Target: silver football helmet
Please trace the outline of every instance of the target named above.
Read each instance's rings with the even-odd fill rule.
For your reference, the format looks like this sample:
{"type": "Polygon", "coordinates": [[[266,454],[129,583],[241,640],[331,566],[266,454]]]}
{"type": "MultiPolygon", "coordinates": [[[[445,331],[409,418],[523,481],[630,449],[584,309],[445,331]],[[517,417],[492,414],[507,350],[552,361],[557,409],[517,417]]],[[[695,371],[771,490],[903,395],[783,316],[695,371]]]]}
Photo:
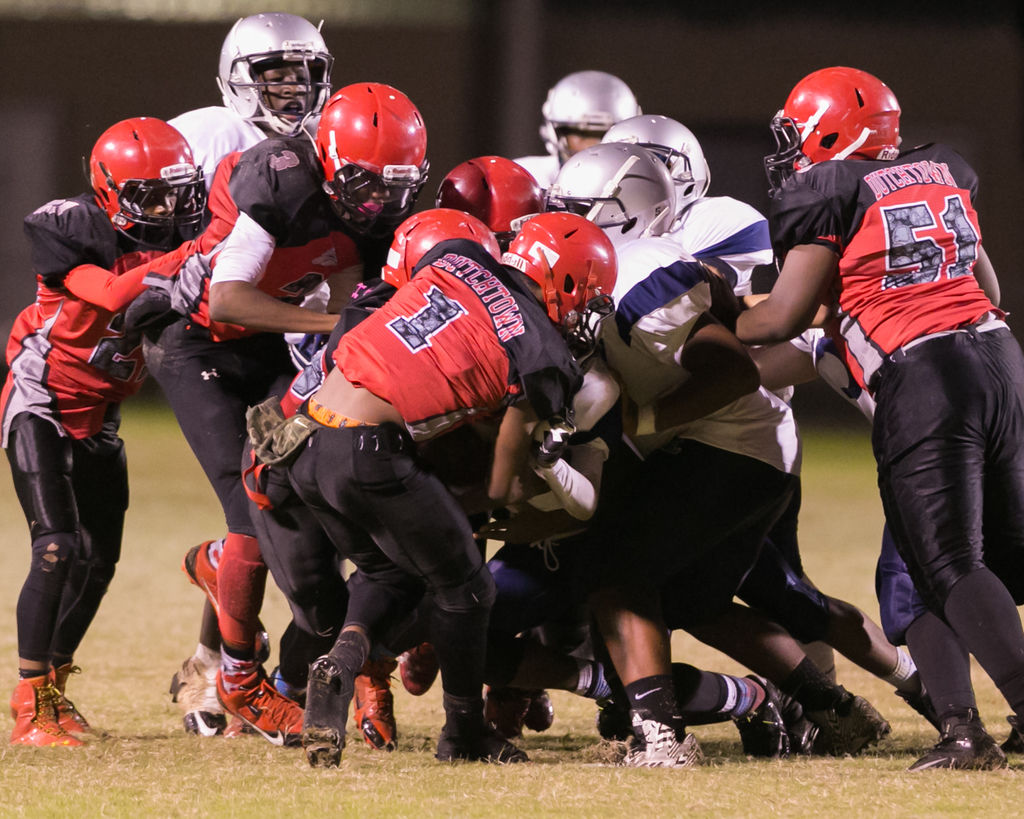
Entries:
{"type": "Polygon", "coordinates": [[[665,164],[650,151],[637,145],[622,143],[602,143],[574,154],[564,165],[546,195],[546,209],[568,211],[582,215],[602,228],[616,246],[633,239],[660,235],[669,228],[675,212],[675,197],[673,181],[665,164]]]}
{"type": "Polygon", "coordinates": [[[676,215],[677,219],[689,205],[705,195],[710,183],[710,170],[698,140],[688,128],[676,120],[660,115],[641,115],[618,122],[609,129],[603,138],[603,142],[620,142],[636,144],[648,149],[664,161],[675,184],[676,215]]]}
{"type": "Polygon", "coordinates": [[[543,123],[540,128],[540,134],[550,155],[558,156],[561,165],[570,157],[565,131],[581,131],[602,134],[616,122],[642,113],[633,93],[623,80],[606,72],[590,70],[572,73],[563,78],[550,89],[542,109],[543,123]]]}
{"type": "Polygon", "coordinates": [[[268,131],[288,136],[297,135],[310,118],[318,116],[331,93],[330,78],[333,59],[318,28],[302,17],[286,13],[262,13],[239,19],[227,35],[220,56],[218,82],[225,106],[268,131]]]}

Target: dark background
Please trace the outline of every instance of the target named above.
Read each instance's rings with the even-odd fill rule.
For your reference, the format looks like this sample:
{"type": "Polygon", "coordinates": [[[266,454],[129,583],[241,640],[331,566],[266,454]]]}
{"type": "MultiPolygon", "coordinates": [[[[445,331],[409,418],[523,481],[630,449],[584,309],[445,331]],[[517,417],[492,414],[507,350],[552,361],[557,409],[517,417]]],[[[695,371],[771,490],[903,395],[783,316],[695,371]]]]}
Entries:
{"type": "MultiPolygon", "coordinates": [[[[978,205],[985,245],[1001,279],[1004,308],[1024,314],[1020,241],[1024,230],[1024,31],[1018,3],[957,4],[861,4],[837,10],[837,4],[672,3],[649,0],[613,3],[572,0],[453,1],[456,14],[401,14],[402,3],[380,3],[377,21],[344,13],[349,5],[294,1],[287,9],[324,22],[324,36],[335,58],[334,88],[356,81],[382,81],[402,89],[420,108],[427,123],[432,170],[420,206],[430,206],[437,183],[452,166],[471,156],[493,153],[515,156],[544,152],[536,130],[546,89],[571,70],[600,69],[619,75],[632,87],[645,112],[669,115],[688,125],[701,141],[712,170],[711,194],[737,196],[764,211],[766,199],[761,157],[772,147],[767,123],[799,78],[824,65],[850,65],[875,73],[893,89],[901,103],[904,145],[938,140],[952,144],[974,165],[981,179],[978,205]]],[[[221,103],[214,80],[222,40],[236,17],[275,8],[235,2],[235,12],[211,23],[149,22],[119,18],[55,17],[21,20],[0,9],[0,262],[0,332],[6,337],[15,314],[34,298],[34,283],[21,226],[23,216],[48,200],[85,190],[81,164],[99,133],[120,118],[143,115],[169,118],[190,108],[221,103]]],[[[801,389],[803,411],[814,415],[843,408],[820,389],[801,389]]]]}

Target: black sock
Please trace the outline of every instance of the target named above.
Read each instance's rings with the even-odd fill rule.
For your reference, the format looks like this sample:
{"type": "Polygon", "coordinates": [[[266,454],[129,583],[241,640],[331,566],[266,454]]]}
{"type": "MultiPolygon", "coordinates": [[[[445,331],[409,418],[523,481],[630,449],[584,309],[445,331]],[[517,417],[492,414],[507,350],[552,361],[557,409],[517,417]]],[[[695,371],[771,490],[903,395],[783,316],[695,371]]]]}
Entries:
{"type": "Polygon", "coordinates": [[[1024,715],[1024,633],[1016,606],[1005,586],[988,568],[981,568],[962,578],[952,589],[945,603],[944,610],[947,621],[966,647],[974,656],[1018,716],[1024,715]]]}
{"type": "Polygon", "coordinates": [[[836,706],[846,693],[843,688],[832,683],[809,658],[805,658],[780,685],[780,689],[801,704],[806,711],[828,710],[836,706]]]}
{"type": "Polygon", "coordinates": [[[760,705],[764,697],[764,692],[760,685],[751,679],[705,671],[683,663],[672,663],[672,674],[678,705],[684,720],[688,725],[709,724],[743,716],[760,705]]]}
{"type": "Polygon", "coordinates": [[[675,727],[678,735],[686,730],[679,712],[671,675],[656,675],[639,679],[625,686],[626,692],[631,710],[645,720],[652,720],[675,727]]]}
{"type": "Polygon", "coordinates": [[[920,674],[920,679],[940,721],[949,715],[977,708],[971,677],[970,657],[962,642],[947,624],[931,612],[927,612],[912,623],[906,631],[907,646],[920,674]]]}

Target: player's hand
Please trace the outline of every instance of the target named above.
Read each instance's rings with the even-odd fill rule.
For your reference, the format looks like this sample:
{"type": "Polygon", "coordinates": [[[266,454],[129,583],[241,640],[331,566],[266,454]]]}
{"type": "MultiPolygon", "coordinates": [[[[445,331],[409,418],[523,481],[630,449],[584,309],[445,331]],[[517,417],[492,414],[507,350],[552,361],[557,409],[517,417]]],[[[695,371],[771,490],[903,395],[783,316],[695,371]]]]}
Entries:
{"type": "Polygon", "coordinates": [[[575,429],[575,425],[571,422],[560,418],[554,418],[538,423],[534,429],[530,452],[530,461],[532,466],[542,468],[550,468],[563,454],[575,429]]]}

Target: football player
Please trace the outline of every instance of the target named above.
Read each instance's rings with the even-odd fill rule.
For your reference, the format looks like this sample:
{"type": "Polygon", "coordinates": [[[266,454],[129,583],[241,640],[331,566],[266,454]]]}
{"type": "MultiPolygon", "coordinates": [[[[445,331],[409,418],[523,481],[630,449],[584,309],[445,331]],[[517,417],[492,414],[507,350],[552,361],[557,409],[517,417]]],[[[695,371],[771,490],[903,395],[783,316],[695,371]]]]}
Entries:
{"type": "MultiPolygon", "coordinates": [[[[777,396],[760,387],[757,369],[734,335],[715,318],[712,294],[721,292],[710,264],[685,256],[666,232],[675,216],[674,185],[665,164],[641,146],[609,142],[583,151],[568,160],[548,193],[548,206],[580,212],[603,227],[618,247],[620,274],[616,289],[616,322],[601,333],[610,365],[620,373],[629,397],[626,429],[647,459],[637,464],[618,464],[628,475],[621,490],[603,498],[590,532],[601,555],[592,603],[601,631],[629,698],[637,742],[627,758],[629,765],[683,767],[692,763],[693,735],[685,735],[671,673],[665,625],[691,628],[712,621],[732,608],[732,597],[757,554],[766,532],[783,512],[794,489],[800,450],[789,406],[777,396]],[[649,507],[649,499],[664,496],[664,514],[638,518],[629,511],[649,507]],[[634,547],[628,572],[614,556],[626,542],[634,547]],[[660,598],[648,588],[651,577],[668,578],[660,598]],[[743,487],[743,502],[738,508],[735,487],[743,487]],[[688,521],[681,537],[679,518],[688,521]],[[705,558],[714,549],[714,562],[705,558]]],[[[862,702],[838,687],[821,684],[806,709],[827,726],[835,709],[849,710],[862,702]]],[[[889,728],[872,709],[866,722],[889,728]]],[[[831,751],[856,750],[878,737],[874,731],[856,747],[831,751]]],[[[793,643],[792,659],[804,656],[793,643]]]]}
{"type": "MultiPolygon", "coordinates": [[[[269,454],[265,444],[256,445],[253,465],[245,474],[250,511],[266,564],[293,611],[293,624],[311,641],[326,642],[320,653],[325,653],[333,644],[345,617],[347,593],[340,569],[341,557],[308,507],[301,503],[290,487],[279,456],[269,454]]],[[[257,410],[250,410],[250,439],[264,441],[277,426],[277,418],[292,417],[322,383],[327,371],[333,367],[332,353],[343,334],[388,299],[400,282],[407,281],[415,265],[426,252],[445,239],[464,238],[490,247],[496,258],[499,254],[492,235],[485,225],[463,212],[446,209],[429,209],[409,217],[398,228],[382,274],[383,282],[361,286],[328,340],[309,365],[296,376],[282,401],[272,400],[270,421],[255,421],[257,410]]],[[[389,676],[396,669],[395,652],[407,647],[397,632],[376,643],[354,684],[353,721],[369,746],[381,750],[395,750],[397,738],[389,676]]],[[[303,696],[309,668],[306,661],[301,686],[303,696]]],[[[353,583],[362,582],[357,572],[353,583]]]]}
{"type": "Polygon", "coordinates": [[[515,225],[525,216],[543,211],[543,193],[533,176],[516,162],[499,156],[483,156],[468,160],[456,166],[441,181],[435,199],[435,207],[460,210],[475,216],[493,231],[504,253],[515,233],[515,225]]]}
{"type": "Polygon", "coordinates": [[[128,493],[124,446],[118,435],[120,403],[138,390],[145,376],[139,333],[125,330],[124,309],[150,284],[167,286],[185,248],[166,255],[195,234],[202,217],[205,195],[201,173],[182,134],[159,119],[142,117],[121,121],[105,131],[96,142],[87,165],[91,191],[73,198],[52,200],[24,219],[38,283],[37,300],[17,316],[7,347],[8,374],[0,403],[3,439],[18,496],[30,528],[33,558],[17,604],[19,681],[10,702],[15,721],[11,744],[78,746],[91,726],[64,695],[68,675],[79,671],[72,659],[101,603],[118,562],[128,493]]]}
{"type": "Polygon", "coordinates": [[[548,188],[567,159],[577,152],[600,142],[605,132],[616,122],[642,113],[633,92],[620,78],[602,71],[587,70],[572,73],[559,80],[549,91],[542,108],[543,121],[539,130],[547,155],[521,157],[514,160],[530,172],[543,190],[548,188]]]}
{"type": "MultiPolygon", "coordinates": [[[[353,587],[344,627],[334,648],[311,667],[303,736],[308,759],[313,766],[339,764],[354,679],[382,622],[411,609],[426,586],[435,601],[430,637],[440,660],[446,719],[437,747],[438,760],[524,761],[526,755],[485,728],[481,698],[488,617],[495,590],[464,512],[442,483],[417,458],[414,441],[433,439],[468,421],[504,410],[487,494],[498,503],[508,497],[530,440],[521,430],[530,417],[545,419],[552,431],[563,427],[571,417],[571,400],[581,381],[578,367],[542,305],[543,294],[516,270],[501,266],[482,245],[456,239],[440,243],[421,259],[412,276],[386,303],[342,337],[333,355],[335,366],[308,404],[308,415],[316,424],[312,437],[289,467],[290,481],[301,498],[314,508],[335,544],[357,565],[363,583],[353,587]]],[[[590,225],[572,216],[554,215],[535,224],[537,262],[559,279],[615,263],[608,241],[590,225]]]]}
{"type": "MultiPolygon", "coordinates": [[[[924,602],[945,622],[993,680],[1019,720],[1024,712],[1024,636],[1015,603],[1024,602],[1021,572],[1024,443],[1019,420],[1024,417],[1024,358],[998,307],[998,280],[983,246],[974,205],[978,177],[953,149],[937,143],[900,153],[899,105],[893,92],[875,76],[846,66],[816,70],[796,84],[771,126],[779,149],[765,161],[773,189],[770,213],[773,242],[784,264],[769,298],[739,316],[736,333],[749,344],[782,341],[801,333],[824,301],[836,311],[835,336],[860,387],[869,389],[876,403],[872,438],[884,511],[896,545],[924,602]]],[[[1006,764],[1004,755],[984,730],[976,711],[931,690],[942,725],[941,741],[912,767],[996,768],[1006,764]]]]}
{"type": "MultiPolygon", "coordinates": [[[[245,150],[271,136],[312,135],[329,94],[333,60],[319,29],[301,17],[286,13],[262,13],[238,19],[225,38],[221,51],[216,81],[222,95],[223,105],[198,108],[173,117],[169,122],[187,138],[198,166],[202,167],[207,188],[212,186],[218,163],[230,153],[245,150]]],[[[222,732],[226,723],[217,697],[215,677],[220,663],[220,638],[213,604],[206,600],[199,644],[172,680],[172,694],[184,712],[183,720],[187,732],[208,736],[222,732]]],[[[202,544],[211,573],[215,571],[224,542],[222,538],[202,544]]],[[[282,663],[287,665],[284,648],[289,645],[295,631],[291,627],[282,638],[282,663]]],[[[308,297],[312,303],[325,304],[324,293],[317,291],[308,297]]],[[[297,345],[304,336],[300,333],[289,341],[297,345]]],[[[157,354],[156,348],[148,346],[149,355],[157,354]]],[[[300,688],[305,678],[304,670],[299,680],[300,688]]]]}
{"type": "MultiPolygon", "coordinates": [[[[835,681],[834,658],[828,640],[850,659],[893,684],[902,697],[921,702],[921,690],[912,659],[887,641],[880,628],[855,606],[817,591],[803,573],[796,531],[801,496],[798,488],[788,509],[771,530],[766,546],[739,590],[739,597],[780,620],[798,638],[812,642],[803,648],[824,673],[835,681]]],[[[618,122],[607,132],[603,141],[636,144],[651,150],[666,163],[675,184],[676,215],[670,227],[663,235],[674,240],[682,251],[690,256],[726,262],[718,265],[738,299],[745,299],[751,294],[751,283],[759,267],[776,273],[767,220],[751,206],[727,196],[707,196],[711,172],[698,140],[688,128],[669,117],[645,115],[618,122]]],[[[792,394],[792,385],[817,374],[812,365],[812,351],[823,332],[813,328],[790,344],[751,350],[751,356],[758,365],[762,383],[787,398],[792,394]]]]}
{"type": "MultiPolygon", "coordinates": [[[[338,316],[301,306],[304,297],[327,281],[336,304],[343,305],[357,281],[377,275],[395,226],[407,216],[426,177],[426,130],[418,110],[402,92],[379,83],[363,83],[340,89],[325,106],[315,145],[306,137],[274,137],[223,159],[210,199],[211,221],[181,269],[176,301],[183,317],[163,330],[151,368],[223,506],[229,530],[216,572],[218,621],[222,642],[218,695],[225,709],[274,742],[298,742],[302,709],[271,687],[254,655],[254,639],[266,575],[240,478],[246,408],[285,388],[294,373],[282,332],[329,333],[338,316]]],[[[190,551],[190,574],[197,579],[210,575],[205,549],[190,551]]]]}

